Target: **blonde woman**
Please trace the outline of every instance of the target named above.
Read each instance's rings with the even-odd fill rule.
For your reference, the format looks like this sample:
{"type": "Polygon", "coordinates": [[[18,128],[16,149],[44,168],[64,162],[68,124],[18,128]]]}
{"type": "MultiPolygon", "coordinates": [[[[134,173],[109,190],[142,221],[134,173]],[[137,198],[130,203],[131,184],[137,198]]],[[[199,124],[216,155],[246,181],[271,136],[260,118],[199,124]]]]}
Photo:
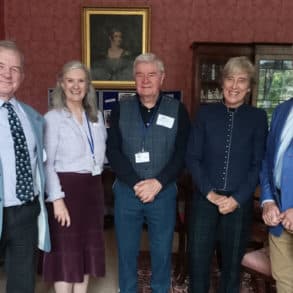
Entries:
{"type": "Polygon", "coordinates": [[[45,116],[45,148],[48,156],[45,168],[47,179],[46,191],[47,195],[50,230],[52,239],[52,251],[44,255],[43,270],[44,281],[53,282],[56,293],[86,293],[88,284],[89,276],[99,277],[104,275],[105,271],[103,226],[104,207],[103,198],[103,190],[100,175],[102,171],[105,153],[106,132],[101,112],[97,111],[95,90],[92,86],[89,72],[85,65],[77,61],[72,61],[64,65],[58,79],[57,85],[52,98],[52,108],[45,116]]]}

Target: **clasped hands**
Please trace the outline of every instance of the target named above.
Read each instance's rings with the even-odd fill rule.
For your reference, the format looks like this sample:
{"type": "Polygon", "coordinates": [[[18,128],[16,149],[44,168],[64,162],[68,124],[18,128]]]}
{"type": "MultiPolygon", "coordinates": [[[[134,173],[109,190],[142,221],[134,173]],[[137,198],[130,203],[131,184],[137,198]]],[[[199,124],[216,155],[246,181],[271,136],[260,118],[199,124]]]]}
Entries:
{"type": "Polygon", "coordinates": [[[288,208],[285,212],[281,213],[278,207],[275,202],[265,202],[263,206],[263,212],[262,216],[264,221],[266,225],[271,226],[277,226],[280,222],[286,230],[290,233],[293,233],[293,208],[288,208]]]}
{"type": "Polygon", "coordinates": [[[234,211],[239,205],[237,201],[231,196],[221,195],[213,191],[210,191],[207,196],[207,198],[209,201],[217,206],[218,206],[218,210],[221,214],[225,215],[234,211]]]}
{"type": "Polygon", "coordinates": [[[162,186],[160,182],[156,179],[148,179],[140,181],[136,184],[135,185],[133,188],[136,195],[143,203],[148,203],[153,201],[155,197],[160,191],[162,188],[162,186]]]}

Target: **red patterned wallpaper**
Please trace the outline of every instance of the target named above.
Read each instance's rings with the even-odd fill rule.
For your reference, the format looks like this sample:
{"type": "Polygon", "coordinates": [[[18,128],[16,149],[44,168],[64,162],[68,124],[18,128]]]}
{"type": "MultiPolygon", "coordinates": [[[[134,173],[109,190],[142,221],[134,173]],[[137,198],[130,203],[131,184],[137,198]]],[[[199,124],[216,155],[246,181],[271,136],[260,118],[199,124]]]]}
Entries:
{"type": "Polygon", "coordinates": [[[26,79],[18,94],[20,98],[34,106],[43,113],[47,110],[47,89],[54,86],[56,75],[63,64],[72,59],[81,59],[81,6],[142,6],[147,5],[151,7],[151,50],[163,58],[166,64],[167,76],[165,88],[169,90],[182,89],[184,94],[184,101],[188,107],[190,106],[191,76],[191,66],[192,52],[190,48],[191,43],[195,41],[234,42],[293,42],[293,31],[291,27],[293,8],[293,0],[185,0],[134,0],[130,1],[92,0],[64,0],[60,1],[42,0],[21,1],[17,0],[0,0],[0,37],[1,35],[1,9],[5,11],[5,38],[16,40],[23,49],[26,57],[26,79]]]}
{"type": "Polygon", "coordinates": [[[4,0],[0,0],[0,39],[3,39],[5,37],[4,26],[4,0]]]}

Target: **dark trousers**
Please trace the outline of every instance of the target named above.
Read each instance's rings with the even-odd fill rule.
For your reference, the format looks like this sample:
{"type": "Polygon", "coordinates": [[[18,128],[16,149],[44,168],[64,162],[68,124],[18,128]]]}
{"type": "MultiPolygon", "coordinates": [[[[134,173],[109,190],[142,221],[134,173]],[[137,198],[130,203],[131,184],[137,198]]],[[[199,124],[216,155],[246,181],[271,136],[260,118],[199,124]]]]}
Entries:
{"type": "Polygon", "coordinates": [[[175,184],[171,184],[158,194],[153,202],[144,204],[135,195],[133,190],[123,183],[117,180],[113,188],[115,196],[115,224],[119,258],[119,287],[121,293],[137,293],[137,258],[139,250],[142,228],[144,221],[148,224],[148,236],[150,244],[151,264],[152,273],[151,282],[151,288],[153,293],[169,293],[171,274],[171,258],[172,244],[176,215],[176,198],[177,190],[175,184]]]}
{"type": "Polygon", "coordinates": [[[30,204],[5,208],[4,207],[3,216],[3,229],[0,241],[0,252],[5,258],[5,269],[7,277],[7,286],[6,293],[34,293],[35,285],[35,265],[37,246],[38,231],[37,228],[37,218],[40,212],[40,208],[38,199],[34,199],[36,200],[30,204]]]}
{"type": "Polygon", "coordinates": [[[216,244],[219,240],[221,259],[221,271],[220,282],[218,292],[223,293],[239,293],[240,281],[240,273],[241,261],[247,244],[250,228],[252,212],[252,201],[250,201],[234,211],[234,212],[226,215],[222,215],[218,212],[218,208],[200,194],[193,199],[191,215],[189,226],[189,253],[190,293],[208,293],[210,285],[210,270],[216,244]]]}

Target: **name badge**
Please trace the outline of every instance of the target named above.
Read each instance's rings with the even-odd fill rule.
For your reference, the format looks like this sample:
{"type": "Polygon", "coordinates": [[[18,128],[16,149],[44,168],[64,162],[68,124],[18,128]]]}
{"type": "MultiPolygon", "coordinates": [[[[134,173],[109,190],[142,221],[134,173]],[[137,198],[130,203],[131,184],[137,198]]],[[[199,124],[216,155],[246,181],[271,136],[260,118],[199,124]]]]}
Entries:
{"type": "Polygon", "coordinates": [[[140,153],[136,153],[135,156],[135,162],[138,163],[143,163],[150,162],[150,157],[149,152],[138,152],[140,153]]]}
{"type": "Polygon", "coordinates": [[[165,128],[169,128],[171,129],[173,127],[175,119],[174,118],[163,114],[159,114],[157,118],[156,124],[160,126],[167,127],[165,128]]]}

